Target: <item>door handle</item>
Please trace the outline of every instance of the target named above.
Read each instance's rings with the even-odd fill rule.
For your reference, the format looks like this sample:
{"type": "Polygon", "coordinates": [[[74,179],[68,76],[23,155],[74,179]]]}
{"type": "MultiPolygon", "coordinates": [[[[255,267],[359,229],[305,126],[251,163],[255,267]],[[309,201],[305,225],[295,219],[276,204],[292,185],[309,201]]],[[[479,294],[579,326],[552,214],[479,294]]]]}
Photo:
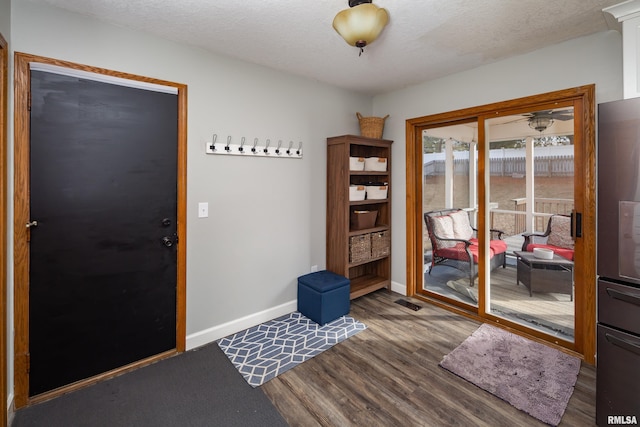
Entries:
{"type": "Polygon", "coordinates": [[[26,225],[26,229],[27,228],[37,227],[38,226],[38,222],[35,220],[30,222],[29,221],[26,225]]]}
{"type": "Polygon", "coordinates": [[[173,233],[173,235],[171,236],[163,236],[161,240],[163,245],[167,247],[171,247],[178,243],[179,239],[177,233],[173,233]]]}
{"type": "Polygon", "coordinates": [[[570,233],[571,237],[576,238],[582,237],[582,214],[574,210],[571,212],[570,221],[570,233]]]}

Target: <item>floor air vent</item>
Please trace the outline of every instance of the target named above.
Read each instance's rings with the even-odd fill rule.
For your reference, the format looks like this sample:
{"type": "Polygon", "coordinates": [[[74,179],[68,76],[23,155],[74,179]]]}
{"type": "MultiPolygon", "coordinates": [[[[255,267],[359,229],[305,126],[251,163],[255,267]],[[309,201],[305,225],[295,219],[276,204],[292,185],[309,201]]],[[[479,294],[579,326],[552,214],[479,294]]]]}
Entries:
{"type": "Polygon", "coordinates": [[[396,303],[406,307],[414,311],[416,311],[420,310],[421,306],[415,304],[405,300],[400,299],[394,302],[396,302],[396,303]]]}

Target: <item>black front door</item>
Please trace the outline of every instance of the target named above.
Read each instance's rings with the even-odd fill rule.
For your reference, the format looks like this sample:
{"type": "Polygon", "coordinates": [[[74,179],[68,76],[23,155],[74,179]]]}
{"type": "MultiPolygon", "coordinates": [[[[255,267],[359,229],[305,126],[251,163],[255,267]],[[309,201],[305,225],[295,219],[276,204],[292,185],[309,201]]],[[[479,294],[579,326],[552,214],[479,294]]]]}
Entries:
{"type": "Polygon", "coordinates": [[[41,71],[31,71],[30,212],[29,369],[29,395],[33,396],[143,359],[176,348],[176,293],[178,97],[174,94],[130,87],[41,71]]]}

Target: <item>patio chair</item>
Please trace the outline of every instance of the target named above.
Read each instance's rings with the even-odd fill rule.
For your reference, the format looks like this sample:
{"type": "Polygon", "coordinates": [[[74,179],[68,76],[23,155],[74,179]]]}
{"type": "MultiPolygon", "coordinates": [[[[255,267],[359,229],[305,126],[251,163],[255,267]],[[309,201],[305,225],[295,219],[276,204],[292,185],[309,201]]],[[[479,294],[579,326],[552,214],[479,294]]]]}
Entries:
{"type": "MultiPolygon", "coordinates": [[[[431,266],[429,270],[429,275],[436,265],[448,265],[469,273],[470,286],[473,287],[477,271],[476,266],[478,262],[478,240],[474,235],[478,231],[470,226],[468,213],[461,209],[447,209],[423,213],[432,248],[431,266]]],[[[502,239],[503,231],[491,228],[492,237],[489,246],[490,267],[491,271],[499,266],[506,267],[506,256],[507,244],[502,239]]]]}
{"type": "Polygon", "coordinates": [[[523,233],[524,239],[522,251],[532,252],[534,248],[544,248],[552,250],[556,254],[572,261],[574,260],[574,241],[571,235],[571,220],[570,216],[555,214],[550,217],[548,222],[546,231],[543,233],[523,233]]]}

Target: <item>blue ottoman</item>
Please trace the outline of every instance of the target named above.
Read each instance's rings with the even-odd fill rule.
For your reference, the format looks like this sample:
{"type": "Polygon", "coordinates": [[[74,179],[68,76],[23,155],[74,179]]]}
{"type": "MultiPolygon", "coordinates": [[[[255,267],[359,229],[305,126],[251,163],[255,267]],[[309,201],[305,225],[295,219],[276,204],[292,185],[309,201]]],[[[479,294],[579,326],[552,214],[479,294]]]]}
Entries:
{"type": "Polygon", "coordinates": [[[321,325],[323,325],[349,313],[350,309],[350,280],[345,277],[329,271],[324,270],[304,275],[298,278],[298,311],[308,318],[321,325]]]}

